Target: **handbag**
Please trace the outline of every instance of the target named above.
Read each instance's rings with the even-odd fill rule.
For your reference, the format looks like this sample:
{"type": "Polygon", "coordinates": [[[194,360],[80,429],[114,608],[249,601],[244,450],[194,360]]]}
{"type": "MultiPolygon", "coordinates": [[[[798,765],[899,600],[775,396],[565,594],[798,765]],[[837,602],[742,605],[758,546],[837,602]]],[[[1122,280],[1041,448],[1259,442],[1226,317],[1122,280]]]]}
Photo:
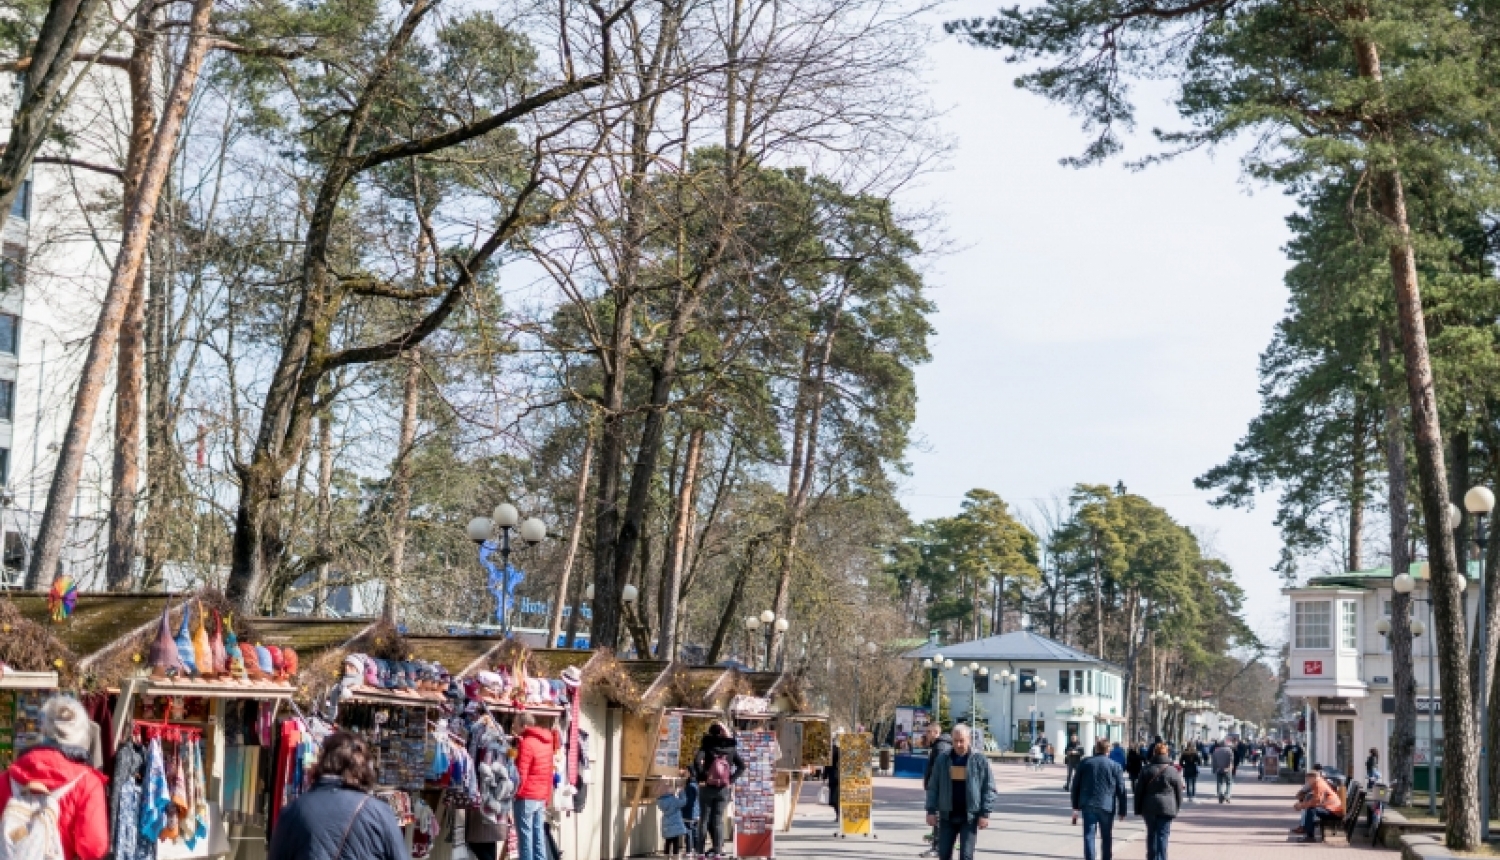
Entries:
{"type": "Polygon", "coordinates": [[[830,801],[830,788],[826,785],[820,788],[818,796],[818,803],[821,805],[828,805],[830,801]]]}
{"type": "Polygon", "coordinates": [[[333,860],[341,860],[343,850],[354,825],[358,821],[363,809],[368,802],[371,796],[367,794],[361,799],[346,827],[340,840],[338,848],[333,855],[333,860]]]}
{"type": "Polygon", "coordinates": [[[1166,767],[1161,767],[1146,785],[1144,791],[1140,791],[1135,794],[1135,814],[1139,816],[1143,815],[1142,808],[1142,798],[1150,793],[1156,783],[1166,771],[1166,767]]]}

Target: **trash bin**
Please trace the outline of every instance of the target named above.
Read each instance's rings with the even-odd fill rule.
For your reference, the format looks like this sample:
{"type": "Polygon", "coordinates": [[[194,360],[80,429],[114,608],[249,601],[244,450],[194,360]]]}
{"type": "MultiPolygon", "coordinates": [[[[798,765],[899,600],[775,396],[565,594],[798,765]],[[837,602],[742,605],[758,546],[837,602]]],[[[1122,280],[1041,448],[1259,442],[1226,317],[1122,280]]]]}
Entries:
{"type": "Polygon", "coordinates": [[[881,748],[879,751],[879,770],[883,773],[888,773],[891,771],[892,757],[892,750],[889,748],[881,748]]]}

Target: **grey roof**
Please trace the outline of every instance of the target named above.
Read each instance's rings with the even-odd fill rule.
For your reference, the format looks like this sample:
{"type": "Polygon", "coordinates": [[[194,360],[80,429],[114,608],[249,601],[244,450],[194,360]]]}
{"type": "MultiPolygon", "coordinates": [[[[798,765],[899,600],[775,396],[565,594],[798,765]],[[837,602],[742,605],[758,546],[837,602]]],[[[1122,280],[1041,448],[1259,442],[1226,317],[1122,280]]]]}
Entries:
{"type": "Polygon", "coordinates": [[[940,652],[944,657],[959,660],[1071,662],[1113,666],[1110,662],[1080,650],[1028,631],[1018,631],[971,641],[940,646],[929,643],[905,653],[904,658],[920,660],[940,652]]]}

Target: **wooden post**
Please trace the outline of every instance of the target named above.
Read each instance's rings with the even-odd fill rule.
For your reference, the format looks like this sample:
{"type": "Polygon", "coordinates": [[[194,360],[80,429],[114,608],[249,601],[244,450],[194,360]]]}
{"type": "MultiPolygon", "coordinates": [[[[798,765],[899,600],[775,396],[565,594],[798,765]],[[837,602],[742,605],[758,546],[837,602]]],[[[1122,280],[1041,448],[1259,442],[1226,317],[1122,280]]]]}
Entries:
{"type": "Polygon", "coordinates": [[[791,791],[789,809],[785,825],[782,829],[782,832],[788,832],[791,830],[801,792],[805,779],[805,772],[800,770],[795,773],[794,786],[791,791]]]}
{"type": "Polygon", "coordinates": [[[637,812],[645,790],[646,784],[651,775],[655,748],[666,714],[664,707],[659,713],[654,730],[650,738],[650,752],[647,757],[647,763],[640,776],[627,813],[627,824],[625,832],[625,843],[622,847],[622,856],[628,855],[630,842],[636,822],[637,812]]]}

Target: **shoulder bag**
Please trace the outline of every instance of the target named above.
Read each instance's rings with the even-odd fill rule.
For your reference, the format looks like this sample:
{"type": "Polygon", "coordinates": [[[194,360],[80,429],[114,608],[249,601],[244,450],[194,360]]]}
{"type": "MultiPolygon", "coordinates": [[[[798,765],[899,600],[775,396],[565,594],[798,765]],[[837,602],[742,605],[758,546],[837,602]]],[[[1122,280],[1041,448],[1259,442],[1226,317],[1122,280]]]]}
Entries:
{"type": "Polygon", "coordinates": [[[334,854],[331,860],[341,860],[343,851],[353,827],[358,820],[361,814],[363,809],[368,802],[371,796],[366,793],[356,808],[344,831],[340,840],[338,848],[334,854]]]}

